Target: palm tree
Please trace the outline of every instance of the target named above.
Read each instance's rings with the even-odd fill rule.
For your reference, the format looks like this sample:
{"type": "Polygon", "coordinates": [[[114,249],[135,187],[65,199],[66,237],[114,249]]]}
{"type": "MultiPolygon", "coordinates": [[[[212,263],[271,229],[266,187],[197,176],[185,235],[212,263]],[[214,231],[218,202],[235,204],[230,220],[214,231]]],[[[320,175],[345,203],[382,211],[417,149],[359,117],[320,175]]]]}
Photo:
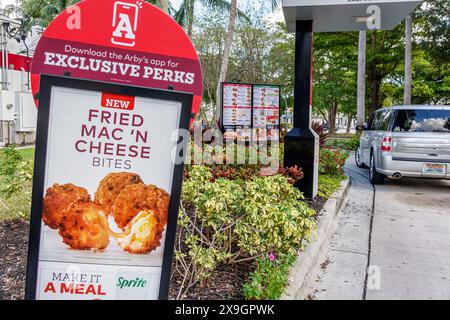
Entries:
{"type": "MultiPolygon", "coordinates": [[[[226,40],[224,50],[220,72],[216,92],[216,108],[215,117],[217,122],[220,117],[220,105],[221,87],[221,83],[225,81],[227,76],[229,60],[230,56],[235,28],[236,17],[237,13],[237,0],[231,0],[230,9],[229,26],[226,40]]],[[[272,10],[274,11],[279,8],[279,0],[271,0],[272,10]]]]}
{"type": "Polygon", "coordinates": [[[237,10],[237,0],[231,0],[231,6],[229,22],[229,27],[225,44],[219,76],[216,92],[216,117],[217,122],[220,118],[220,106],[221,88],[221,84],[225,81],[228,70],[228,67],[230,55],[235,28],[235,22],[237,10]]]}
{"type": "Polygon", "coordinates": [[[404,105],[410,105],[412,97],[412,24],[411,17],[412,16],[408,15],[405,20],[405,72],[404,95],[404,105]]]}
{"type": "MultiPolygon", "coordinates": [[[[175,18],[180,24],[186,27],[187,32],[189,36],[192,36],[193,28],[195,2],[196,4],[197,0],[183,0],[175,18]]],[[[199,0],[202,5],[216,9],[225,12],[230,12],[231,8],[230,2],[225,0],[199,0]]],[[[249,18],[241,11],[237,8],[237,16],[249,21],[249,18]]]]}
{"type": "Polygon", "coordinates": [[[40,3],[43,3],[41,11],[41,15],[44,20],[50,22],[61,12],[65,10],[67,8],[79,1],[80,0],[54,0],[50,1],[45,1],[40,3]]]}

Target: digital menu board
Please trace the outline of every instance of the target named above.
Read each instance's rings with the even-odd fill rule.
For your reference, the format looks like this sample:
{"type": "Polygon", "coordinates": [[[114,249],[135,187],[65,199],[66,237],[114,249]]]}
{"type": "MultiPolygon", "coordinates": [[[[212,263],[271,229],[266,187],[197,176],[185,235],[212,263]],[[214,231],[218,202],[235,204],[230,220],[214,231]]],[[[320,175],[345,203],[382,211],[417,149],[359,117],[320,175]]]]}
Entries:
{"type": "Polygon", "coordinates": [[[252,118],[251,120],[252,110],[252,85],[242,84],[232,84],[224,83],[223,88],[223,126],[251,126],[252,118]]]}
{"type": "Polygon", "coordinates": [[[226,140],[247,141],[272,141],[279,140],[280,116],[280,98],[281,90],[280,86],[274,85],[247,84],[237,83],[223,83],[222,92],[222,128],[225,133],[224,137],[226,140]]]}
{"type": "Polygon", "coordinates": [[[274,86],[254,85],[253,90],[253,128],[274,128],[271,126],[278,126],[280,119],[280,86],[274,86]]]}

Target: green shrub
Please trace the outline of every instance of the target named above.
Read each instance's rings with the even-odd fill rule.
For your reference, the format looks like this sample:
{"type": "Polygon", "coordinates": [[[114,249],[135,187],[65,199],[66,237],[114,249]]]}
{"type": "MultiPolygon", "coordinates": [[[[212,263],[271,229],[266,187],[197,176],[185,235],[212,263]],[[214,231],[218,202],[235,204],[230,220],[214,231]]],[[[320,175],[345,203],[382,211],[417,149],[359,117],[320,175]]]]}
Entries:
{"type": "Polygon", "coordinates": [[[337,149],[337,150],[325,148],[320,150],[320,156],[319,171],[321,174],[338,175],[343,175],[343,169],[346,160],[349,156],[348,151],[344,151],[337,149]]]}
{"type": "Polygon", "coordinates": [[[183,186],[183,205],[180,214],[179,223],[183,237],[179,238],[176,256],[177,268],[185,279],[185,291],[195,283],[206,279],[217,266],[222,263],[228,264],[255,260],[270,252],[277,252],[281,254],[295,254],[297,250],[304,247],[305,243],[313,232],[315,227],[314,211],[309,208],[304,202],[298,201],[303,199],[301,192],[292,185],[287,177],[280,175],[268,177],[256,177],[251,180],[238,179],[234,180],[221,178],[213,179],[213,169],[203,166],[191,166],[183,186]]]}
{"type": "Polygon", "coordinates": [[[280,298],[289,280],[289,274],[291,266],[293,265],[296,259],[296,254],[282,254],[275,258],[274,254],[272,260],[269,256],[265,256],[258,259],[256,266],[256,270],[250,274],[250,281],[243,286],[243,290],[245,298],[251,300],[275,300],[280,298]]]}
{"type": "Polygon", "coordinates": [[[31,204],[31,188],[33,173],[33,161],[29,160],[24,160],[19,151],[13,146],[11,146],[0,150],[0,216],[8,218],[28,218],[31,204]]]}

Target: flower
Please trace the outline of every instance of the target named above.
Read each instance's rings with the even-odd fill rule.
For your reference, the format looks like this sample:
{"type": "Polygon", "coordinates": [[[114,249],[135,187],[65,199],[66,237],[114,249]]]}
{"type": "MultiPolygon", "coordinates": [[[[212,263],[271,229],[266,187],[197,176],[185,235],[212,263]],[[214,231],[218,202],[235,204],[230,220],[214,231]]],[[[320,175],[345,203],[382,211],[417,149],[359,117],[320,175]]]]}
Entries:
{"type": "Polygon", "coordinates": [[[270,262],[274,262],[277,258],[275,254],[274,253],[270,253],[269,258],[270,262]]]}

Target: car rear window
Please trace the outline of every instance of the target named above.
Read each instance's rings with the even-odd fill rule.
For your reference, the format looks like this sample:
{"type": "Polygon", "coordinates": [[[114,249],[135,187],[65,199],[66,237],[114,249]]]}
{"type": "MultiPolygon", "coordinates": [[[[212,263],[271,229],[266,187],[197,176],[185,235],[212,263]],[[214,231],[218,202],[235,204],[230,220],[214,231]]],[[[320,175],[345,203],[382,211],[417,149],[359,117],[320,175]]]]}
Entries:
{"type": "Polygon", "coordinates": [[[439,132],[450,133],[450,110],[398,110],[393,129],[396,132],[439,132]]]}

